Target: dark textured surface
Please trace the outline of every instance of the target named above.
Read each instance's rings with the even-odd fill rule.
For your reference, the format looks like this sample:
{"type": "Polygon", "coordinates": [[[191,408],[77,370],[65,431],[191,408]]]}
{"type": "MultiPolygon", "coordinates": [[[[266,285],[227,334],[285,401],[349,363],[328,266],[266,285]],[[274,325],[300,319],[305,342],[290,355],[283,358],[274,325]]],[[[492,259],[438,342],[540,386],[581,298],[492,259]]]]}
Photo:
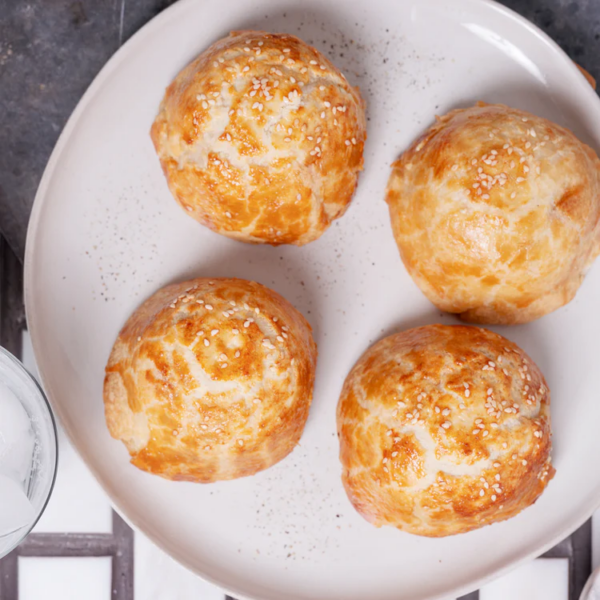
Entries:
{"type": "MultiPolygon", "coordinates": [[[[19,257],[23,256],[27,223],[36,190],[44,168],[60,132],[79,99],[98,71],[121,44],[146,22],[170,4],[171,0],[0,0],[0,148],[0,228],[19,257]]],[[[569,55],[600,80],[600,0],[504,0],[505,4],[534,22],[554,38],[569,55]]]]}

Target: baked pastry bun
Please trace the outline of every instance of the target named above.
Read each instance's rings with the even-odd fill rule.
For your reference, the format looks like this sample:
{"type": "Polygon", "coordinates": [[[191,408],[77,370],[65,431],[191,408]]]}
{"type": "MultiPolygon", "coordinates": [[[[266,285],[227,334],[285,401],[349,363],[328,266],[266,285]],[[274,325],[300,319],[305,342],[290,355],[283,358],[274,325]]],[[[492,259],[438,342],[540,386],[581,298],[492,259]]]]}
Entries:
{"type": "Polygon", "coordinates": [[[281,296],[258,283],[237,279],[196,279],[164,287],[141,305],[127,321],[116,341],[107,364],[104,388],[105,416],[111,436],[124,442],[136,467],[171,480],[182,480],[205,483],[247,476],[267,468],[281,460],[292,451],[302,435],[312,398],[317,352],[309,324],[297,310],[281,296]]]}
{"type": "Polygon", "coordinates": [[[387,191],[387,196],[394,235],[407,270],[425,295],[440,309],[458,314],[463,320],[482,323],[515,324],[531,321],[559,308],[574,297],[595,257],[600,253],[600,161],[594,151],[577,139],[570,131],[547,120],[507,106],[479,104],[471,108],[452,111],[441,118],[394,163],[387,191]]]}
{"type": "Polygon", "coordinates": [[[338,405],[337,420],[343,483],[351,503],[364,518],[376,526],[389,525],[416,535],[439,537],[462,533],[512,517],[536,501],[554,474],[551,464],[550,394],[542,373],[529,357],[513,343],[492,332],[474,327],[433,325],[414,329],[393,335],[378,342],[363,355],[346,379],[338,405]]]}
{"type": "Polygon", "coordinates": [[[363,163],[363,147],[366,136],[366,123],[363,102],[357,90],[351,87],[337,68],[315,49],[292,35],[267,33],[259,31],[238,31],[215,43],[183,69],[168,88],[151,131],[151,136],[173,196],[190,215],[214,231],[245,242],[302,245],[318,238],[333,221],[344,213],[351,201],[363,163]]]}

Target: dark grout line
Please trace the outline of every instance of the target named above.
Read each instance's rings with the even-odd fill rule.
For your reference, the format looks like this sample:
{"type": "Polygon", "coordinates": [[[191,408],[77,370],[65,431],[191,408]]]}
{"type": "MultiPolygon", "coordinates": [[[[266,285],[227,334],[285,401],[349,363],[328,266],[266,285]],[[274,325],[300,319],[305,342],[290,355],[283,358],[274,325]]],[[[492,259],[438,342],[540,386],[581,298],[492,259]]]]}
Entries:
{"type": "Polygon", "coordinates": [[[117,544],[113,534],[87,533],[35,533],[28,536],[17,549],[18,556],[27,557],[85,557],[112,556],[117,552],[117,544]]]}
{"type": "Polygon", "coordinates": [[[0,560],[0,600],[18,600],[18,555],[15,549],[12,552],[0,560]]]}
{"type": "Polygon", "coordinates": [[[578,600],[592,571],[592,520],[589,519],[569,537],[572,547],[572,556],[569,565],[569,600],[578,600]]]}
{"type": "Polygon", "coordinates": [[[112,573],[111,600],[134,600],[134,532],[117,513],[113,511],[113,537],[116,543],[117,550],[114,554],[112,560],[112,573]]]}

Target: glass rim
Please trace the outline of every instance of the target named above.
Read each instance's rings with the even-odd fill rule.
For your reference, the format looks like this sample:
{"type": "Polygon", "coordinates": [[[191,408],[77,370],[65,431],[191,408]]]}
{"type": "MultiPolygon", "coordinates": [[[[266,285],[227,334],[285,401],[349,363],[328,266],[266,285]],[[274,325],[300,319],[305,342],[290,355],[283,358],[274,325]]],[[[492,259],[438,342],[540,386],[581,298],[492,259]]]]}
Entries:
{"type": "MultiPolygon", "coordinates": [[[[51,428],[51,436],[53,437],[55,454],[52,466],[52,477],[44,500],[35,518],[30,525],[23,529],[22,535],[18,537],[15,542],[4,551],[0,553],[1,558],[11,553],[17,546],[23,542],[40,520],[46,509],[55,486],[57,474],[59,457],[58,438],[58,431],[55,417],[49,400],[40,384],[37,380],[17,357],[4,347],[0,345],[0,354],[8,359],[16,371],[22,373],[33,387],[37,393],[38,397],[42,399],[42,406],[44,406],[50,418],[51,428]]],[[[14,533],[21,531],[17,530],[14,533]]]]}

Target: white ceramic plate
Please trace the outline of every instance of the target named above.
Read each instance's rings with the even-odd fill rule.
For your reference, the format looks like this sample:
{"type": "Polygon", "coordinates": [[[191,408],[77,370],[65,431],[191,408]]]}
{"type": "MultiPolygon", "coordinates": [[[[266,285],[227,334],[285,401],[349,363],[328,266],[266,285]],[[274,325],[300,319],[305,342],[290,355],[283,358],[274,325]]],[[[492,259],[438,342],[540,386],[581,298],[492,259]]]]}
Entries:
{"type": "Polygon", "coordinates": [[[596,265],[572,304],[530,325],[499,330],[528,351],[547,376],[552,391],[556,476],[538,503],[510,521],[464,535],[435,540],[371,527],[353,511],[341,487],[334,411],[344,377],[362,352],[375,340],[393,331],[432,322],[453,322],[426,301],[404,270],[392,237],[383,195],[391,161],[440,113],[481,100],[502,102],[540,114],[572,128],[583,140],[600,147],[600,103],[588,84],[557,46],[527,22],[498,5],[478,0],[327,0],[303,3],[292,0],[183,0],[159,16],[125,45],[105,67],[76,109],[52,155],[37,196],[29,231],[26,261],[26,304],[36,357],[46,390],[74,445],[127,519],[183,564],[238,596],[266,600],[363,600],[432,599],[465,592],[555,543],[587,519],[600,500],[599,368],[598,363],[600,271],[596,265]],[[190,59],[231,29],[248,27],[295,33],[321,49],[361,88],[368,104],[369,126],[365,170],[351,208],[321,239],[303,248],[246,246],[217,235],[188,218],[170,197],[148,134],[165,86],[190,59]],[[102,396],[103,369],[117,331],[140,302],[166,283],[199,275],[256,279],[280,292],[305,314],[313,326],[320,352],[314,401],[301,445],[279,465],[249,479],[210,485],[168,482],[131,467],[124,445],[110,438],[104,423],[102,396]]]}

